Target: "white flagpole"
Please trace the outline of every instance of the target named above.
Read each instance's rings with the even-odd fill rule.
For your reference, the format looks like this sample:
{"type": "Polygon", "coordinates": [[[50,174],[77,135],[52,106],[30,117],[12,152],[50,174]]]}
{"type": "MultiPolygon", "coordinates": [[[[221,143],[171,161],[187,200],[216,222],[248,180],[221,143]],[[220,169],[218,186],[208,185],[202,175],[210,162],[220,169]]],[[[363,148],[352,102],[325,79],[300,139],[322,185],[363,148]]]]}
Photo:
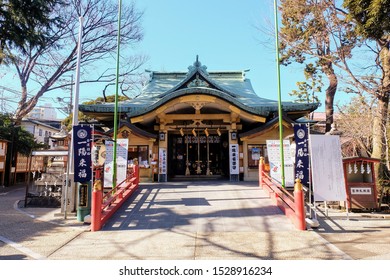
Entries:
{"type": "Polygon", "coordinates": [[[76,189],[74,179],[74,170],[73,155],[74,153],[73,148],[74,142],[73,131],[73,127],[78,124],[78,110],[79,96],[80,74],[80,66],[82,50],[82,45],[83,23],[83,17],[79,17],[79,29],[78,44],[77,57],[76,72],[76,76],[74,88],[73,104],[73,108],[72,115],[73,113],[72,122],[71,141],[69,147],[68,146],[69,152],[68,165],[70,166],[67,173],[65,197],[65,217],[66,219],[67,205],[67,196],[70,179],[71,181],[71,201],[72,211],[74,211],[76,207],[76,189]]]}
{"type": "Polygon", "coordinates": [[[280,67],[280,50],[279,46],[278,25],[278,17],[277,0],[274,0],[274,8],[275,30],[275,40],[276,56],[277,78],[278,105],[279,130],[280,150],[281,173],[281,184],[284,189],[285,187],[285,169],[284,162],[283,129],[283,118],[282,111],[281,90],[280,67]]]}

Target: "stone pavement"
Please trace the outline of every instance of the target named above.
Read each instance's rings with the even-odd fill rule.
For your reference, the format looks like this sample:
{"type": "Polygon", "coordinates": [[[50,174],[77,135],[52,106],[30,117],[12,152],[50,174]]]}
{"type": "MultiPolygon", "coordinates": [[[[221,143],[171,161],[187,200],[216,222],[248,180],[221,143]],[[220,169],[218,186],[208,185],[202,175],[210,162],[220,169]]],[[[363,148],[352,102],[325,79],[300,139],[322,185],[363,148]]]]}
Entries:
{"type": "Polygon", "coordinates": [[[6,190],[0,190],[0,259],[20,259],[97,260],[101,259],[168,260],[202,260],[213,259],[217,260],[254,259],[281,260],[311,259],[318,260],[367,259],[390,259],[390,220],[384,215],[366,215],[355,213],[346,214],[329,208],[326,215],[320,208],[316,215],[321,227],[304,231],[296,230],[290,222],[255,183],[211,181],[207,182],[173,182],[161,184],[142,184],[137,192],[113,217],[100,232],[89,232],[89,225],[77,222],[73,216],[64,221],[58,209],[42,208],[22,208],[18,202],[24,199],[24,188],[10,188],[6,190]]]}

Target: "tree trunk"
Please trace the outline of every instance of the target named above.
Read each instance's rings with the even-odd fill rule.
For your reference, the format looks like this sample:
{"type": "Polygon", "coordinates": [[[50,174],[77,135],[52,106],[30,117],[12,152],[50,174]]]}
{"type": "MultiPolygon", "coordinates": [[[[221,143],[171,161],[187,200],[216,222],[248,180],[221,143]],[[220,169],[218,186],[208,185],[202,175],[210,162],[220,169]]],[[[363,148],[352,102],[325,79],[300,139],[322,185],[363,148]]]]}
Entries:
{"type": "Polygon", "coordinates": [[[386,150],[385,135],[385,128],[387,124],[387,119],[388,105],[389,99],[388,94],[381,94],[378,99],[378,105],[377,110],[374,117],[373,126],[373,134],[372,132],[373,140],[373,146],[372,157],[380,159],[384,161],[386,158],[385,154],[386,150]]]}
{"type": "Polygon", "coordinates": [[[329,85],[327,89],[326,90],[325,105],[326,123],[326,127],[325,132],[329,132],[334,121],[334,100],[338,84],[338,80],[331,63],[329,63],[325,65],[324,64],[323,69],[324,73],[326,74],[329,81],[329,85]]]}
{"type": "Polygon", "coordinates": [[[25,78],[25,76],[21,73],[19,71],[19,77],[21,85],[21,94],[20,99],[18,103],[18,106],[15,113],[13,117],[13,119],[16,125],[20,125],[21,121],[24,116],[25,115],[21,116],[21,111],[23,111],[26,105],[27,99],[27,92],[28,94],[27,88],[27,84],[25,78]]]}
{"type": "MultiPolygon", "coordinates": [[[[390,53],[388,45],[383,45],[379,56],[381,65],[383,70],[383,75],[381,87],[377,97],[378,101],[377,111],[374,117],[373,130],[373,148],[372,157],[375,158],[381,159],[381,163],[375,166],[375,172],[377,176],[378,180],[378,184],[377,188],[379,196],[382,197],[384,181],[388,179],[386,175],[388,174],[387,165],[388,165],[386,153],[388,144],[386,141],[386,129],[388,116],[388,112],[390,89],[390,53]]],[[[379,207],[381,204],[381,200],[379,200],[379,207]]]]}

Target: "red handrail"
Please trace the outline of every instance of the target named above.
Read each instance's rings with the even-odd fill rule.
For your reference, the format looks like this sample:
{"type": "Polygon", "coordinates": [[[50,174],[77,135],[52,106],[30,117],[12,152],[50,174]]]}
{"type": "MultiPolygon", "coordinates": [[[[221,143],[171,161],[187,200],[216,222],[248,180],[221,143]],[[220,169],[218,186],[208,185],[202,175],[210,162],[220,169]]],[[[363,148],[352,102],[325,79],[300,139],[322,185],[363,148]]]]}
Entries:
{"type": "Polygon", "coordinates": [[[269,189],[269,191],[271,191],[274,193],[295,212],[295,207],[294,196],[280,185],[277,181],[273,180],[267,173],[263,172],[263,175],[265,178],[264,182],[269,189]]]}
{"type": "Polygon", "coordinates": [[[134,173],[131,173],[130,176],[125,179],[121,182],[114,188],[106,193],[102,198],[102,205],[101,207],[103,211],[107,206],[108,206],[129,187],[130,186],[123,183],[128,182],[130,182],[134,180],[135,180],[134,173]]]}
{"type": "Polygon", "coordinates": [[[101,187],[101,183],[97,184],[95,181],[94,188],[92,195],[91,220],[91,231],[99,231],[104,224],[119,208],[134,192],[138,188],[139,182],[139,166],[134,166],[134,171],[131,175],[121,182],[113,189],[103,196],[103,193],[101,187]]]}
{"type": "Polygon", "coordinates": [[[265,158],[261,158],[259,164],[259,183],[260,187],[267,191],[269,195],[273,200],[276,205],[284,212],[286,216],[290,218],[296,227],[301,230],[306,230],[306,217],[304,205],[304,193],[299,179],[296,179],[296,182],[294,186],[294,195],[292,195],[277,182],[276,182],[265,172],[264,159],[265,158]]]}

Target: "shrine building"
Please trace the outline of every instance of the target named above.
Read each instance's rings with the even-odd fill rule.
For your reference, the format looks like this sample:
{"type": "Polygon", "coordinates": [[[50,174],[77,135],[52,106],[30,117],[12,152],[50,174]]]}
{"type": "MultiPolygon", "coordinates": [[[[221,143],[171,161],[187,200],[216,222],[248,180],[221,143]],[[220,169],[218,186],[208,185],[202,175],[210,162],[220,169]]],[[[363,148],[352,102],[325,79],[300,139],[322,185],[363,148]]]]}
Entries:
{"type": "MultiPolygon", "coordinates": [[[[201,64],[198,59],[184,72],[166,72],[150,71],[150,80],[137,97],[118,104],[119,121],[117,138],[129,138],[128,159],[139,159],[141,180],[162,182],[175,180],[218,179],[253,181],[258,180],[258,164],[260,155],[267,157],[266,140],[279,138],[278,100],[265,99],[255,93],[249,80],[245,76],[246,71],[207,71],[207,67],[201,64]]],[[[283,118],[283,136],[287,137],[293,134],[292,124],[316,109],[319,103],[304,103],[282,102],[283,118]]],[[[103,103],[105,104],[80,105],[78,110],[113,128],[114,103],[103,103]]]]}

